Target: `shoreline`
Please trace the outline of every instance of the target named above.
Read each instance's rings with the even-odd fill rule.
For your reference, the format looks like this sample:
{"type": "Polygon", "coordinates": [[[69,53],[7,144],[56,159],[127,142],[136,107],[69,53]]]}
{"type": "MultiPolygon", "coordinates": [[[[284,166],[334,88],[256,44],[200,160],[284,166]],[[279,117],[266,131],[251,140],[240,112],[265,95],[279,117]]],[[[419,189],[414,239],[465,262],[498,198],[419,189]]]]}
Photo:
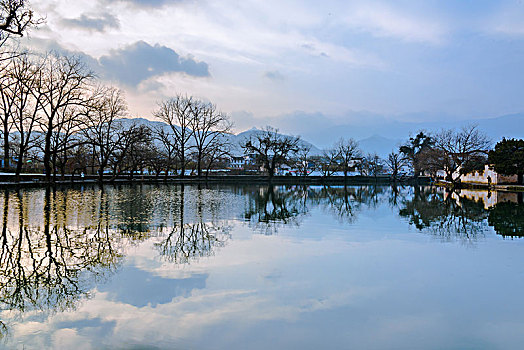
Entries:
{"type": "MultiPolygon", "coordinates": [[[[473,189],[491,191],[496,191],[517,192],[524,192],[524,185],[514,184],[492,184],[476,183],[462,182],[455,185],[457,189],[473,189]]],[[[444,180],[434,181],[434,185],[441,187],[445,187],[449,188],[454,186],[449,182],[443,181],[444,180]]]]}
{"type": "MultiPolygon", "coordinates": [[[[389,176],[349,176],[345,179],[344,176],[332,176],[328,177],[316,176],[274,176],[271,180],[268,176],[258,175],[216,175],[205,177],[192,177],[188,176],[183,178],[177,177],[157,177],[153,175],[140,175],[131,179],[127,177],[122,177],[111,180],[110,178],[104,179],[103,184],[139,184],[143,183],[190,184],[200,184],[204,183],[221,184],[266,184],[270,183],[276,185],[371,185],[375,184],[384,185],[397,184],[420,185],[427,185],[431,184],[431,180],[425,177],[393,181],[389,176]]],[[[84,178],[67,176],[65,178],[59,177],[53,182],[46,182],[43,174],[23,174],[22,180],[18,182],[12,181],[6,181],[6,175],[0,175],[0,188],[37,187],[81,185],[94,184],[100,184],[97,176],[87,174],[84,178]]]]}

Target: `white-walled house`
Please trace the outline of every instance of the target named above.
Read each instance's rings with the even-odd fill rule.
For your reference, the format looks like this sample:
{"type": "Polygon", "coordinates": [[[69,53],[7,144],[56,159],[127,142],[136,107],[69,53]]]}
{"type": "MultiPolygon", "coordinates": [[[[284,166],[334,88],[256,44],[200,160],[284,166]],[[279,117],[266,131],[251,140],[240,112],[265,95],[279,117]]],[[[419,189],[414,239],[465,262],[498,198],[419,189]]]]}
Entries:
{"type": "Polygon", "coordinates": [[[250,155],[244,155],[240,156],[231,156],[229,160],[229,168],[233,169],[237,169],[244,170],[246,166],[255,164],[254,163],[254,157],[250,155]]]}
{"type": "Polygon", "coordinates": [[[461,181],[466,183],[487,184],[507,184],[509,183],[514,184],[518,183],[518,175],[511,175],[509,176],[500,174],[495,171],[491,165],[485,165],[484,171],[474,171],[470,173],[461,176],[461,181]]]}
{"type": "MultiPolygon", "coordinates": [[[[497,173],[494,169],[492,165],[485,165],[484,170],[478,170],[465,174],[460,177],[461,182],[465,183],[478,184],[483,184],[487,185],[491,184],[495,185],[498,184],[514,184],[518,183],[518,175],[509,175],[509,176],[497,173]]],[[[445,179],[446,175],[445,170],[439,170],[436,174],[437,178],[445,179]]],[[[458,169],[453,175],[454,180],[459,177],[458,169]]]]}

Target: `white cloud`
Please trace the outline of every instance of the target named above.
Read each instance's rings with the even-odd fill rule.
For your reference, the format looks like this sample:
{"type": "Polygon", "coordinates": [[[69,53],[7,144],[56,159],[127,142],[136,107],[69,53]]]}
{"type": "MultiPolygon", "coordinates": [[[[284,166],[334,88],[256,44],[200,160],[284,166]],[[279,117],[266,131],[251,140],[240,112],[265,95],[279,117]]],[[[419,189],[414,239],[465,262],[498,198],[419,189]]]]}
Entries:
{"type": "Polygon", "coordinates": [[[444,24],[432,18],[418,14],[411,14],[406,11],[401,11],[385,4],[372,3],[367,2],[350,8],[350,13],[346,19],[348,25],[353,28],[368,32],[377,37],[394,38],[410,42],[419,42],[433,44],[440,44],[444,42],[448,31],[444,24]]]}
{"type": "MultiPolygon", "coordinates": [[[[90,56],[98,58],[141,41],[170,48],[182,57],[192,57],[208,64],[210,77],[205,79],[188,79],[175,74],[168,74],[142,82],[144,96],[129,90],[128,96],[138,95],[130,103],[132,113],[148,117],[158,101],[175,90],[210,99],[226,112],[242,110],[249,112],[259,119],[272,115],[285,115],[294,110],[332,114],[348,110],[363,110],[391,114],[438,110],[465,117],[476,111],[508,110],[508,106],[522,106],[522,101],[492,84],[477,81],[480,77],[467,60],[473,44],[469,39],[472,33],[500,33],[519,36],[524,34],[524,26],[520,23],[521,11],[519,6],[508,7],[500,15],[497,11],[506,5],[482,4],[472,9],[461,3],[366,0],[337,1],[327,0],[322,2],[290,0],[284,2],[276,0],[216,1],[156,0],[152,3],[138,0],[74,2],[66,0],[33,0],[35,8],[47,10],[47,26],[31,33],[34,44],[40,38],[51,40],[72,51],[81,51],[90,56]],[[64,19],[99,19],[108,13],[115,15],[120,27],[106,27],[106,32],[66,26],[64,19]],[[263,72],[278,72],[286,79],[277,84],[265,77],[263,72]],[[445,103],[449,96],[458,97],[456,104],[445,103]],[[463,77],[463,85],[448,82],[463,77]],[[487,25],[483,21],[491,16],[495,18],[487,25]]],[[[484,55],[477,59],[489,67],[493,60],[484,55]]],[[[518,91],[519,82],[515,79],[506,91],[518,91]]],[[[519,76],[516,72],[507,75],[513,77],[519,76]]]]}

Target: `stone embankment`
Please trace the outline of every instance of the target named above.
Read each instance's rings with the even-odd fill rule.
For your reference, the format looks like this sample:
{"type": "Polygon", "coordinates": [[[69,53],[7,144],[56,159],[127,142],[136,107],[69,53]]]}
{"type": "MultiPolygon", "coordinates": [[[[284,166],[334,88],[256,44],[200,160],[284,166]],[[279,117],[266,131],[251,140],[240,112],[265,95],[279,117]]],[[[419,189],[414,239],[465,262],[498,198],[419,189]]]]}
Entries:
{"type": "MultiPolygon", "coordinates": [[[[187,176],[183,178],[171,176],[170,177],[147,175],[134,175],[134,177],[124,176],[115,178],[105,177],[103,183],[116,184],[139,183],[161,183],[184,184],[200,183],[233,184],[266,184],[269,182],[276,185],[366,185],[378,184],[385,185],[396,183],[403,184],[418,184],[425,185],[430,183],[429,178],[407,179],[403,179],[400,181],[394,181],[388,176],[349,176],[345,178],[344,176],[331,176],[327,177],[317,176],[275,176],[271,178],[261,175],[216,175],[205,177],[187,176]]],[[[19,182],[15,182],[14,175],[4,173],[0,175],[0,187],[39,187],[51,185],[94,184],[98,183],[98,177],[93,175],[88,175],[84,176],[76,175],[57,176],[55,180],[51,182],[46,182],[45,175],[41,174],[22,174],[19,182]]]]}
{"type": "Polygon", "coordinates": [[[524,185],[514,184],[490,184],[478,183],[464,182],[452,184],[451,182],[443,180],[439,180],[435,182],[435,185],[445,187],[450,187],[470,189],[480,189],[487,190],[506,191],[513,192],[518,191],[524,191],[524,185]]]}

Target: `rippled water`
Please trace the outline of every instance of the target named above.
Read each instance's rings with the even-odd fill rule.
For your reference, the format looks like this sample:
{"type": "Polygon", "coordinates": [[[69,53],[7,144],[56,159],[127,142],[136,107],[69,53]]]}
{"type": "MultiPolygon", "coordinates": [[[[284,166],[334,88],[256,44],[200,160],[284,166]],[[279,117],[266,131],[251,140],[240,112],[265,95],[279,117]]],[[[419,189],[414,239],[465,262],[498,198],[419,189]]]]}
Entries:
{"type": "Polygon", "coordinates": [[[165,349],[388,349],[453,348],[520,349],[524,343],[524,239],[524,207],[521,194],[466,191],[458,194],[427,187],[365,187],[171,186],[139,185],[114,187],[89,187],[59,190],[33,190],[5,191],[0,194],[2,233],[0,240],[0,347],[26,349],[165,349]]]}

